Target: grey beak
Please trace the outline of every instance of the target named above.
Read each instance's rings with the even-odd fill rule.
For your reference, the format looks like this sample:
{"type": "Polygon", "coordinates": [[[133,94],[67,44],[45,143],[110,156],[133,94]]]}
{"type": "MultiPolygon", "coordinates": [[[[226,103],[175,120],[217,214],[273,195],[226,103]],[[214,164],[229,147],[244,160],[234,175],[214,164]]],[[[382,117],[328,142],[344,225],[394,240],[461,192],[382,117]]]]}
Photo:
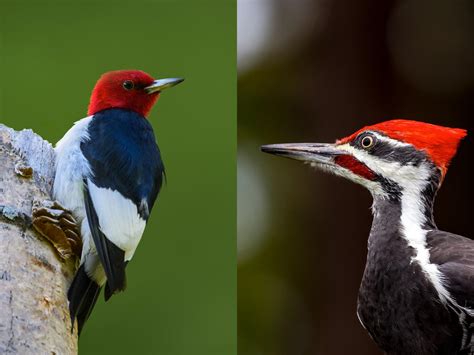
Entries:
{"type": "Polygon", "coordinates": [[[145,91],[149,94],[160,92],[168,88],[170,88],[179,84],[185,80],[182,78],[167,78],[165,79],[160,79],[156,80],[149,86],[144,88],[145,91]]]}
{"type": "Polygon", "coordinates": [[[290,143],[288,144],[279,144],[265,145],[260,148],[263,152],[289,158],[309,162],[316,162],[324,164],[334,164],[334,157],[348,153],[342,151],[334,144],[312,143],[290,143]]]}

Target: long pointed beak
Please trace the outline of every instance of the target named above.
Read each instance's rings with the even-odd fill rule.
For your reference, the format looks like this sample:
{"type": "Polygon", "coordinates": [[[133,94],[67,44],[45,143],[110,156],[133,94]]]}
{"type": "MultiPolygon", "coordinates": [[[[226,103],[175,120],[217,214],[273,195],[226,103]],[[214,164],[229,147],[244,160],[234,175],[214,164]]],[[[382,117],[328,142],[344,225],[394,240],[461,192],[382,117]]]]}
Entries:
{"type": "Polygon", "coordinates": [[[265,145],[261,147],[261,151],[268,153],[288,158],[309,162],[314,162],[329,165],[334,165],[334,160],[336,157],[347,153],[338,148],[335,144],[313,143],[290,143],[288,144],[279,144],[265,145]]]}
{"type": "Polygon", "coordinates": [[[184,81],[184,78],[167,78],[165,79],[160,79],[156,80],[149,86],[144,88],[145,91],[149,94],[159,92],[177,85],[184,81]]]}

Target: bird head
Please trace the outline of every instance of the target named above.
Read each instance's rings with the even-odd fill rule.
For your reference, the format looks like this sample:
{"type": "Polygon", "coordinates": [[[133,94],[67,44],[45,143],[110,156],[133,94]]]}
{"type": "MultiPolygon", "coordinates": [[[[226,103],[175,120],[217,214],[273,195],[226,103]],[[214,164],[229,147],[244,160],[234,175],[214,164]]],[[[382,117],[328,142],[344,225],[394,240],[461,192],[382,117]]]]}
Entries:
{"type": "Polygon", "coordinates": [[[374,196],[386,196],[390,197],[403,191],[426,186],[429,181],[437,191],[447,171],[448,165],[455,154],[460,141],[467,134],[466,130],[440,126],[416,121],[398,119],[384,122],[363,128],[349,136],[338,140],[333,144],[309,143],[262,145],[262,151],[281,156],[304,161],[311,165],[347,178],[368,188],[374,196]]]}
{"type": "Polygon", "coordinates": [[[142,71],[136,70],[119,70],[117,71],[111,71],[104,74],[100,77],[95,86],[92,93],[88,110],[88,115],[92,115],[100,111],[111,108],[120,108],[134,111],[145,117],[148,115],[152,107],[157,100],[162,90],[172,87],[182,82],[185,79],[177,78],[172,78],[155,80],[148,74],[142,71]]]}

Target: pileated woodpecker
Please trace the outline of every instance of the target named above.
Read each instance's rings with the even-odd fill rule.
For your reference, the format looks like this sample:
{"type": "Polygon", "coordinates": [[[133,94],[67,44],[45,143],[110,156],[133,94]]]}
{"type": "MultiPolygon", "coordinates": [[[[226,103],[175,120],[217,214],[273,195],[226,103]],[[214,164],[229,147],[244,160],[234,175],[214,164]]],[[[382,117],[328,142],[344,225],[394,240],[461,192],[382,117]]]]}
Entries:
{"type": "Polygon", "coordinates": [[[450,128],[409,120],[392,120],[363,128],[355,133],[332,144],[303,143],[299,144],[280,144],[263,146],[261,151],[307,162],[312,166],[347,178],[366,187],[373,196],[373,222],[368,241],[368,257],[358,296],[357,313],[360,321],[380,348],[388,354],[412,355],[427,354],[474,354],[474,240],[437,229],[433,216],[433,207],[435,196],[445,176],[449,163],[456,152],[460,141],[466,134],[466,130],[450,128]]]}

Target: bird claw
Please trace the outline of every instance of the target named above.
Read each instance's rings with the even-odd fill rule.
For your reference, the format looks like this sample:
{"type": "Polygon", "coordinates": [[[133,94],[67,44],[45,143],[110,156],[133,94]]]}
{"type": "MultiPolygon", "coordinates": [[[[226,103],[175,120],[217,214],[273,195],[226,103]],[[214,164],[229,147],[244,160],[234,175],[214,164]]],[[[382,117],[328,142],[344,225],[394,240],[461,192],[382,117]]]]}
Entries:
{"type": "Polygon", "coordinates": [[[80,257],[82,249],[82,242],[78,225],[71,212],[62,206],[56,201],[50,201],[48,200],[42,201],[34,200],[32,209],[33,221],[32,223],[34,228],[53,245],[62,259],[67,260],[73,256],[80,257]]]}

